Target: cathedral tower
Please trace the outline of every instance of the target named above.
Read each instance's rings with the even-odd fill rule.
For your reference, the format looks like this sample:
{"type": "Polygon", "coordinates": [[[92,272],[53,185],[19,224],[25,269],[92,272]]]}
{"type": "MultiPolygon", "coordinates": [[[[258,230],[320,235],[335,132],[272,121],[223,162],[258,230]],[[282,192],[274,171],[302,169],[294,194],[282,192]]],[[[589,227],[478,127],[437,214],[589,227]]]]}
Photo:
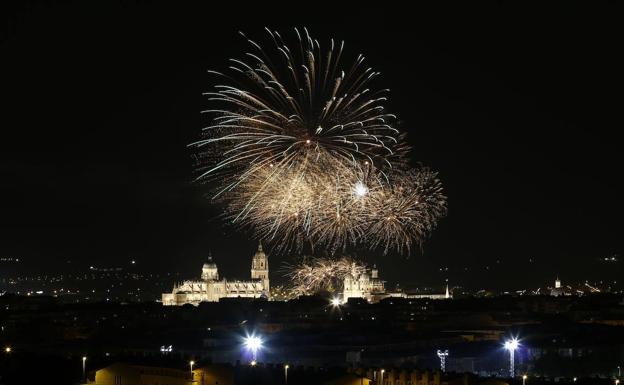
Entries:
{"type": "Polygon", "coordinates": [[[261,243],[259,243],[257,251],[253,257],[252,261],[251,272],[251,280],[261,280],[263,284],[263,288],[267,296],[269,295],[269,271],[268,258],[264,252],[261,243]]]}
{"type": "Polygon", "coordinates": [[[201,278],[205,281],[216,281],[219,279],[218,274],[218,270],[216,264],[213,262],[211,254],[209,254],[207,262],[203,264],[201,278]]]}

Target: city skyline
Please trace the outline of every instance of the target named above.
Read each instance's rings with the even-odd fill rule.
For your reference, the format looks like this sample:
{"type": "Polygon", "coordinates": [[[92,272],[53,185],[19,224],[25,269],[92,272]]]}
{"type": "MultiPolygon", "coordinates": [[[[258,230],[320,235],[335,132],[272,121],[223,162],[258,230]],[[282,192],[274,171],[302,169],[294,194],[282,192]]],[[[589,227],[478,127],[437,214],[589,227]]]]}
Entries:
{"type": "MultiPolygon", "coordinates": [[[[315,14],[303,15],[293,25],[287,20],[240,15],[239,22],[213,20],[204,24],[199,15],[210,10],[199,5],[175,8],[134,4],[126,6],[106,5],[91,13],[79,6],[23,5],[10,14],[1,47],[7,58],[2,65],[9,100],[5,125],[13,128],[2,146],[1,168],[5,174],[1,225],[0,256],[20,258],[42,268],[57,268],[68,260],[83,265],[119,265],[133,259],[165,272],[177,265],[182,273],[192,270],[208,251],[221,256],[224,270],[235,272],[255,243],[248,233],[238,231],[216,217],[220,210],[205,199],[203,187],[192,183],[194,159],[188,147],[205,123],[198,112],[206,105],[200,95],[211,86],[205,70],[219,68],[244,48],[236,32],[261,33],[266,25],[288,31],[305,26],[322,40],[334,35],[355,52],[363,52],[391,90],[390,108],[396,112],[413,148],[413,161],[421,161],[439,171],[449,198],[449,214],[422,247],[407,258],[362,251],[357,254],[380,265],[388,279],[426,281],[439,269],[447,267],[468,286],[487,279],[499,287],[508,279],[487,271],[486,267],[510,266],[500,272],[516,271],[527,280],[540,283],[558,273],[577,281],[601,258],[621,254],[621,172],[615,128],[622,121],[613,105],[621,58],[610,47],[616,46],[617,27],[611,23],[590,24],[584,29],[572,29],[573,21],[586,20],[602,9],[544,8],[541,15],[508,5],[491,5],[442,15],[435,9],[422,9],[408,16],[392,11],[371,30],[364,25],[343,25],[340,17],[317,20],[315,14]],[[533,16],[533,29],[524,28],[526,16],[533,16]],[[41,88],[57,96],[37,96],[41,88]],[[542,268],[536,272],[530,261],[538,261],[542,268]],[[466,266],[472,274],[461,273],[466,266]]],[[[335,14],[368,18],[368,11],[344,11],[335,14]]],[[[277,266],[289,258],[275,256],[277,266]]],[[[614,274],[622,271],[618,262],[614,274]]]]}

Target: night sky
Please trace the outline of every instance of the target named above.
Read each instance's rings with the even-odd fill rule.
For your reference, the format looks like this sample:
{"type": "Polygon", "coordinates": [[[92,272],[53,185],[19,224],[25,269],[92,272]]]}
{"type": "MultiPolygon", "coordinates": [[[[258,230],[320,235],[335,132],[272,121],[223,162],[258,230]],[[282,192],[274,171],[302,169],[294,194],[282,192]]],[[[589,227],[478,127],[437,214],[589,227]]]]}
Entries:
{"type": "MultiPolygon", "coordinates": [[[[401,128],[409,133],[413,159],[438,170],[449,198],[449,213],[422,250],[408,257],[371,255],[365,257],[380,264],[383,277],[391,281],[440,284],[447,275],[454,284],[508,287],[545,285],[558,274],[566,281],[600,277],[605,271],[622,272],[621,263],[605,268],[597,259],[624,252],[622,145],[623,109],[622,7],[614,5],[588,9],[567,1],[551,8],[526,8],[493,2],[475,8],[397,9],[385,3],[340,9],[305,3],[285,9],[245,8],[218,10],[210,2],[155,4],[144,1],[133,3],[22,4],[1,12],[0,61],[2,102],[0,152],[0,256],[23,258],[28,269],[64,271],[90,265],[117,266],[134,259],[147,269],[196,275],[210,249],[225,276],[246,278],[255,244],[248,235],[223,224],[199,185],[193,185],[193,161],[186,145],[197,138],[206,122],[199,112],[207,105],[201,94],[212,86],[206,69],[223,69],[230,57],[239,56],[248,46],[237,34],[240,29],[257,40],[265,39],[264,25],[289,35],[294,27],[306,26],[318,40],[344,39],[350,58],[363,52],[369,65],[383,73],[379,84],[392,90],[389,110],[399,116],[401,128]]],[[[284,258],[272,257],[274,271],[284,258]]]]}

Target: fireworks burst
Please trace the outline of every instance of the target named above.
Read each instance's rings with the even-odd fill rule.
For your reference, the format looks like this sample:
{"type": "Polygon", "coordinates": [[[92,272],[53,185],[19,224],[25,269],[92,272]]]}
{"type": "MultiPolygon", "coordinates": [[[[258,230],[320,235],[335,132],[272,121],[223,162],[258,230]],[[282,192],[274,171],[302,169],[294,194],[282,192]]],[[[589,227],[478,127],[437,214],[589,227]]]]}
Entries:
{"type": "Polygon", "coordinates": [[[367,268],[365,264],[349,257],[343,257],[338,259],[319,258],[315,258],[310,261],[303,261],[295,265],[286,265],[284,270],[292,285],[290,289],[291,293],[295,296],[306,295],[311,295],[323,291],[342,291],[345,277],[350,276],[357,277],[366,272],[367,268]]]}
{"type": "Polygon", "coordinates": [[[352,245],[408,252],[414,243],[420,244],[427,237],[446,210],[446,200],[436,175],[427,169],[411,170],[406,166],[408,149],[403,134],[391,125],[396,116],[386,112],[383,106],[388,89],[372,89],[373,80],[380,74],[364,66],[364,57],[360,54],[351,65],[342,62],[344,42],[338,44],[331,40],[326,50],[304,29],[303,33],[295,29],[297,44],[294,50],[288,47],[278,32],[267,30],[271,48],[265,50],[256,42],[245,37],[251,46],[244,59],[231,59],[228,73],[212,72],[225,81],[206,94],[214,107],[203,112],[212,115],[212,124],[204,129],[204,137],[193,145],[208,155],[197,179],[204,181],[216,181],[217,188],[212,196],[225,204],[227,217],[234,223],[251,229],[257,237],[267,240],[278,251],[301,250],[305,247],[325,247],[332,253],[352,245]]]}

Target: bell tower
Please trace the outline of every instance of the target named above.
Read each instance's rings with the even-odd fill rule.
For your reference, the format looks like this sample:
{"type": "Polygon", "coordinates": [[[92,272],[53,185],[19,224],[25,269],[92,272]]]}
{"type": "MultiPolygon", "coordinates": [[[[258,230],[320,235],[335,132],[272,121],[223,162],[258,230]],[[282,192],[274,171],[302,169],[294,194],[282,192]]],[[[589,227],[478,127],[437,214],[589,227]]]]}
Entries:
{"type": "Polygon", "coordinates": [[[258,246],[258,250],[254,255],[252,260],[251,273],[251,280],[261,280],[263,284],[263,289],[266,294],[269,295],[269,274],[268,257],[264,252],[260,241],[258,246]]]}

